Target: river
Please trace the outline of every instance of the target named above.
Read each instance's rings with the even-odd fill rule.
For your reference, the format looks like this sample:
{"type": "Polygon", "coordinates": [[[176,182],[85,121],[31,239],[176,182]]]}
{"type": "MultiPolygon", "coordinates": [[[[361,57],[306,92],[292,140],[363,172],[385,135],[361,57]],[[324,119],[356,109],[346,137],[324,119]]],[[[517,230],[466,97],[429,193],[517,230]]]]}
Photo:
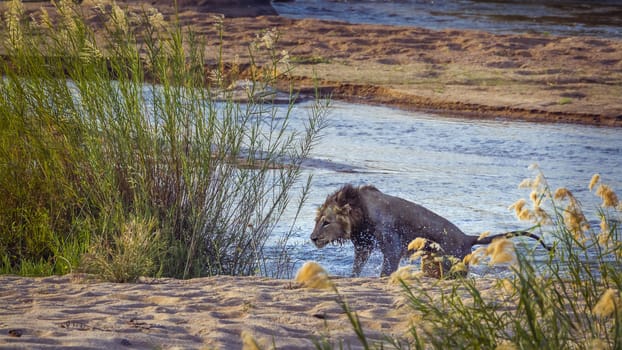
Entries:
{"type": "MultiPolygon", "coordinates": [[[[350,274],[353,257],[351,244],[316,249],[309,240],[317,208],[327,196],[345,183],[374,185],[384,192],[411,200],[423,205],[452,221],[466,233],[476,235],[488,230],[495,232],[528,228],[529,224],[518,221],[508,207],[518,199],[529,197],[528,191],[517,186],[523,179],[535,176],[535,172],[527,168],[537,163],[553,189],[563,186],[568,188],[580,199],[595,225],[599,221],[595,214],[600,202],[586,187],[593,173],[600,173],[604,181],[620,191],[622,187],[622,130],[564,124],[540,124],[504,120],[501,114],[497,120],[467,120],[386,108],[335,102],[330,115],[330,125],[307,165],[306,172],[313,175],[312,193],[295,227],[290,249],[295,262],[294,270],[307,260],[316,260],[326,267],[329,273],[346,276],[350,274]]],[[[274,2],[273,6],[283,16],[293,18],[315,18],[350,22],[422,27],[432,29],[446,28],[480,30],[496,33],[538,33],[542,34],[592,36],[611,38],[622,38],[622,5],[619,1],[601,0],[587,2],[560,0],[529,1],[461,0],[434,1],[430,0],[298,0],[289,2],[274,2]]],[[[363,275],[375,276],[380,273],[381,257],[379,253],[373,255],[363,271],[363,275]]],[[[301,112],[310,105],[303,103],[296,107],[301,112]]]]}
{"type": "MultiPolygon", "coordinates": [[[[319,261],[332,274],[346,276],[350,274],[353,258],[352,245],[329,246],[319,250],[309,241],[317,208],[323,203],[326,197],[346,183],[358,185],[372,184],[384,192],[414,201],[449,219],[466,233],[476,235],[488,230],[495,233],[528,228],[528,223],[518,221],[508,207],[520,198],[528,198],[529,190],[517,188],[522,179],[535,177],[536,171],[528,169],[535,163],[546,177],[552,189],[567,187],[580,199],[590,218],[597,225],[599,219],[594,215],[601,201],[587,187],[593,173],[600,173],[603,181],[619,191],[622,187],[622,129],[565,124],[545,124],[503,120],[501,115],[498,120],[481,120],[450,118],[426,113],[410,112],[392,108],[352,104],[334,101],[329,116],[329,124],[306,165],[305,172],[313,175],[311,194],[294,229],[290,251],[295,262],[294,270],[307,260],[319,261]]],[[[379,275],[382,255],[375,253],[363,271],[363,275],[379,275]]],[[[304,119],[312,103],[306,101],[296,106],[293,115],[304,119]]],[[[287,212],[283,226],[294,213],[287,212]]]]}
{"type": "Polygon", "coordinates": [[[314,18],[343,21],[354,23],[365,23],[423,27],[431,29],[443,29],[447,28],[483,30],[495,33],[524,33],[528,32],[547,33],[557,35],[583,35],[616,38],[622,37],[622,3],[618,0],[596,0],[590,1],[564,0],[523,1],[519,0],[502,1],[496,0],[445,0],[441,1],[427,0],[297,0],[289,2],[274,2],[273,6],[281,16],[293,18],[314,18]]]}

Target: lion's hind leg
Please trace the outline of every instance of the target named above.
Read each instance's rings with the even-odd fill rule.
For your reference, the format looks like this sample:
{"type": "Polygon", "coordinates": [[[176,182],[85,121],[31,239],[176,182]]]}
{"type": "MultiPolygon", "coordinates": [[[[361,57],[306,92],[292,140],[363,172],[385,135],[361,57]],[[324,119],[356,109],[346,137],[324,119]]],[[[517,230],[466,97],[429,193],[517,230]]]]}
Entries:
{"type": "Polygon", "coordinates": [[[382,267],[381,277],[383,277],[390,276],[393,272],[397,270],[399,263],[401,259],[401,255],[398,253],[392,252],[388,252],[390,253],[385,253],[384,256],[382,267]]]}

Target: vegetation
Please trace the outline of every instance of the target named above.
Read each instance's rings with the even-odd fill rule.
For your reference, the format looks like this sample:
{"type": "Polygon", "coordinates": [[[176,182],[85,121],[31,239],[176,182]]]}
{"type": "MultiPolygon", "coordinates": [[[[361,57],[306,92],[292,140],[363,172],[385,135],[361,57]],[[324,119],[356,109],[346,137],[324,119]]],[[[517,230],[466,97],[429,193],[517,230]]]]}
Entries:
{"type": "MultiPolygon", "coordinates": [[[[568,189],[562,188],[552,191],[541,172],[534,178],[525,181],[520,185],[531,189],[531,206],[524,200],[520,200],[511,207],[520,219],[534,222],[541,234],[547,235],[556,248],[545,256],[535,257],[530,250],[510,249],[512,277],[500,279],[493,293],[484,293],[480,290],[477,278],[473,277],[439,281],[435,288],[418,288],[419,280],[400,279],[408,298],[412,313],[410,335],[402,339],[387,338],[385,344],[368,344],[367,340],[361,344],[366,348],[468,349],[622,349],[622,235],[619,224],[622,204],[609,186],[601,183],[598,174],[593,177],[589,187],[602,201],[598,214],[600,223],[597,228],[590,224],[577,200],[568,189]]],[[[471,264],[495,261],[495,249],[483,249],[469,257],[471,264]]],[[[348,313],[354,330],[359,338],[363,335],[363,329],[355,314],[340,297],[344,310],[348,313]]],[[[508,262],[506,249],[500,262],[508,262]]],[[[331,348],[323,343],[317,343],[317,348],[331,348]]]]}
{"type": "MultiPolygon", "coordinates": [[[[0,191],[0,272],[36,275],[69,272],[78,267],[115,281],[131,281],[142,275],[185,278],[218,274],[248,275],[259,272],[282,274],[288,269],[263,264],[267,260],[264,250],[268,237],[287,206],[292,205],[292,190],[302,186],[300,200],[305,200],[307,188],[301,178],[300,164],[317,140],[325,120],[327,102],[318,98],[301,132],[290,126],[295,95],[290,93],[290,105],[277,109],[270,85],[290,69],[285,54],[276,50],[275,33],[271,30],[248,48],[253,55],[268,57],[265,64],[251,66],[252,79],[243,91],[245,102],[234,102],[236,75],[226,75],[221,57],[213,69],[206,68],[204,39],[174,21],[168,24],[154,8],[140,13],[126,13],[114,3],[95,7],[97,31],[90,27],[79,7],[69,0],[57,0],[55,13],[42,12],[41,18],[26,18],[20,1],[11,0],[0,31],[5,56],[0,65],[0,191]]],[[[285,263],[286,255],[270,261],[285,263]]],[[[279,242],[286,245],[287,232],[279,242]]]]}
{"type": "Polygon", "coordinates": [[[330,59],[321,56],[315,55],[309,55],[305,56],[291,56],[289,60],[293,63],[304,64],[311,64],[330,63],[330,59]]]}

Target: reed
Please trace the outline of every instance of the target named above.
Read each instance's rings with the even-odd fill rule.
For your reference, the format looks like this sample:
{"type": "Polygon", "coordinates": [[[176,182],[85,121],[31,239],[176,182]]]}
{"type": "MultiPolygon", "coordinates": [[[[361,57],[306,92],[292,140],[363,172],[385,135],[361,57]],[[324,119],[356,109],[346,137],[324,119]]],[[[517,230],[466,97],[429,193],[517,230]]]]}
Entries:
{"type": "MultiPolygon", "coordinates": [[[[284,52],[278,51],[276,41],[269,47],[250,44],[249,51],[262,65],[252,65],[253,79],[242,92],[245,98],[238,103],[240,92],[230,88],[239,77],[226,69],[221,54],[213,68],[206,68],[206,40],[173,19],[167,22],[154,8],[138,13],[127,13],[113,2],[94,6],[96,21],[87,21],[81,7],[68,0],[55,1],[55,13],[42,12],[39,18],[26,18],[20,1],[12,0],[3,18],[0,35],[5,56],[0,65],[0,189],[0,272],[33,275],[68,272],[78,268],[103,275],[107,280],[130,281],[141,275],[185,278],[218,274],[245,275],[266,272],[285,274],[288,270],[266,265],[265,244],[287,206],[297,205],[291,191],[302,182],[303,200],[307,191],[300,167],[318,138],[326,117],[328,101],[317,97],[303,131],[295,131],[290,125],[296,95],[291,91],[288,105],[278,109],[270,86],[290,69],[284,52]]],[[[279,243],[286,246],[287,232],[279,243]]],[[[288,261],[284,256],[269,261],[288,261]]]]}
{"type": "MultiPolygon", "coordinates": [[[[430,286],[428,280],[419,280],[415,274],[408,274],[408,278],[400,280],[410,306],[413,320],[410,332],[402,337],[388,337],[382,342],[361,341],[362,348],[470,349],[622,349],[622,257],[621,204],[615,192],[595,174],[588,188],[601,201],[597,211],[598,220],[588,220],[578,199],[566,187],[552,190],[542,172],[536,169],[536,177],[522,182],[520,186],[530,191],[530,200],[520,200],[511,207],[519,219],[529,221],[538,233],[554,244],[554,251],[540,256],[529,247],[507,248],[508,241],[502,241],[503,250],[495,247],[474,252],[469,263],[504,264],[509,270],[507,277],[499,278],[494,288],[483,290],[478,277],[471,276],[463,278],[441,280],[430,286]],[[513,259],[499,258],[499,251],[504,258],[510,251],[513,259]],[[425,288],[417,287],[428,282],[425,288]]],[[[343,305],[357,336],[364,334],[355,312],[343,305]]]]}

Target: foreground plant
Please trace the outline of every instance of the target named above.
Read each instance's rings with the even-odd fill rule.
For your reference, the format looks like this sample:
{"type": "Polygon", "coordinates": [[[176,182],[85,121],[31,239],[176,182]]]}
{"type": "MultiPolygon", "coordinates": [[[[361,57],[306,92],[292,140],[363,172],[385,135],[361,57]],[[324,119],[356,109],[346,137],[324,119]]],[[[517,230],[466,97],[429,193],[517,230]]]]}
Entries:
{"type": "MultiPolygon", "coordinates": [[[[174,21],[169,23],[153,8],[142,13],[126,13],[114,3],[94,6],[98,29],[91,28],[81,12],[84,8],[66,0],[56,1],[54,14],[43,11],[38,19],[25,19],[20,1],[12,0],[8,6],[0,33],[6,58],[0,65],[0,150],[0,251],[1,271],[29,274],[66,272],[81,265],[114,280],[132,280],[139,274],[174,276],[182,278],[218,274],[286,273],[286,269],[264,265],[266,242],[291,199],[291,190],[301,181],[301,162],[309,153],[324,124],[328,103],[318,98],[300,132],[291,127],[295,94],[290,94],[290,104],[277,109],[271,87],[285,62],[272,45],[267,51],[268,61],[251,69],[256,80],[246,85],[244,102],[235,102],[230,84],[238,78],[225,71],[222,61],[207,70],[204,40],[174,21]]],[[[302,186],[302,201],[309,186],[302,186]]],[[[261,55],[255,44],[253,54],[261,55]]]]}
{"type": "MultiPolygon", "coordinates": [[[[547,235],[556,248],[549,256],[533,256],[529,251],[514,249],[512,263],[513,277],[499,280],[496,290],[483,294],[476,278],[467,278],[445,285],[437,290],[438,295],[419,290],[404,283],[410,302],[421,323],[413,325],[414,347],[419,348],[431,347],[436,348],[561,349],[619,349],[622,345],[622,306],[620,295],[622,288],[622,250],[619,201],[612,190],[602,183],[594,193],[604,201],[598,211],[601,224],[597,227],[591,227],[578,201],[569,190],[563,188],[552,191],[542,173],[538,173],[535,179],[523,182],[521,186],[531,189],[531,207],[524,199],[512,206],[519,218],[533,222],[541,234],[547,235]]],[[[590,189],[599,181],[594,177],[590,189]]]]}

